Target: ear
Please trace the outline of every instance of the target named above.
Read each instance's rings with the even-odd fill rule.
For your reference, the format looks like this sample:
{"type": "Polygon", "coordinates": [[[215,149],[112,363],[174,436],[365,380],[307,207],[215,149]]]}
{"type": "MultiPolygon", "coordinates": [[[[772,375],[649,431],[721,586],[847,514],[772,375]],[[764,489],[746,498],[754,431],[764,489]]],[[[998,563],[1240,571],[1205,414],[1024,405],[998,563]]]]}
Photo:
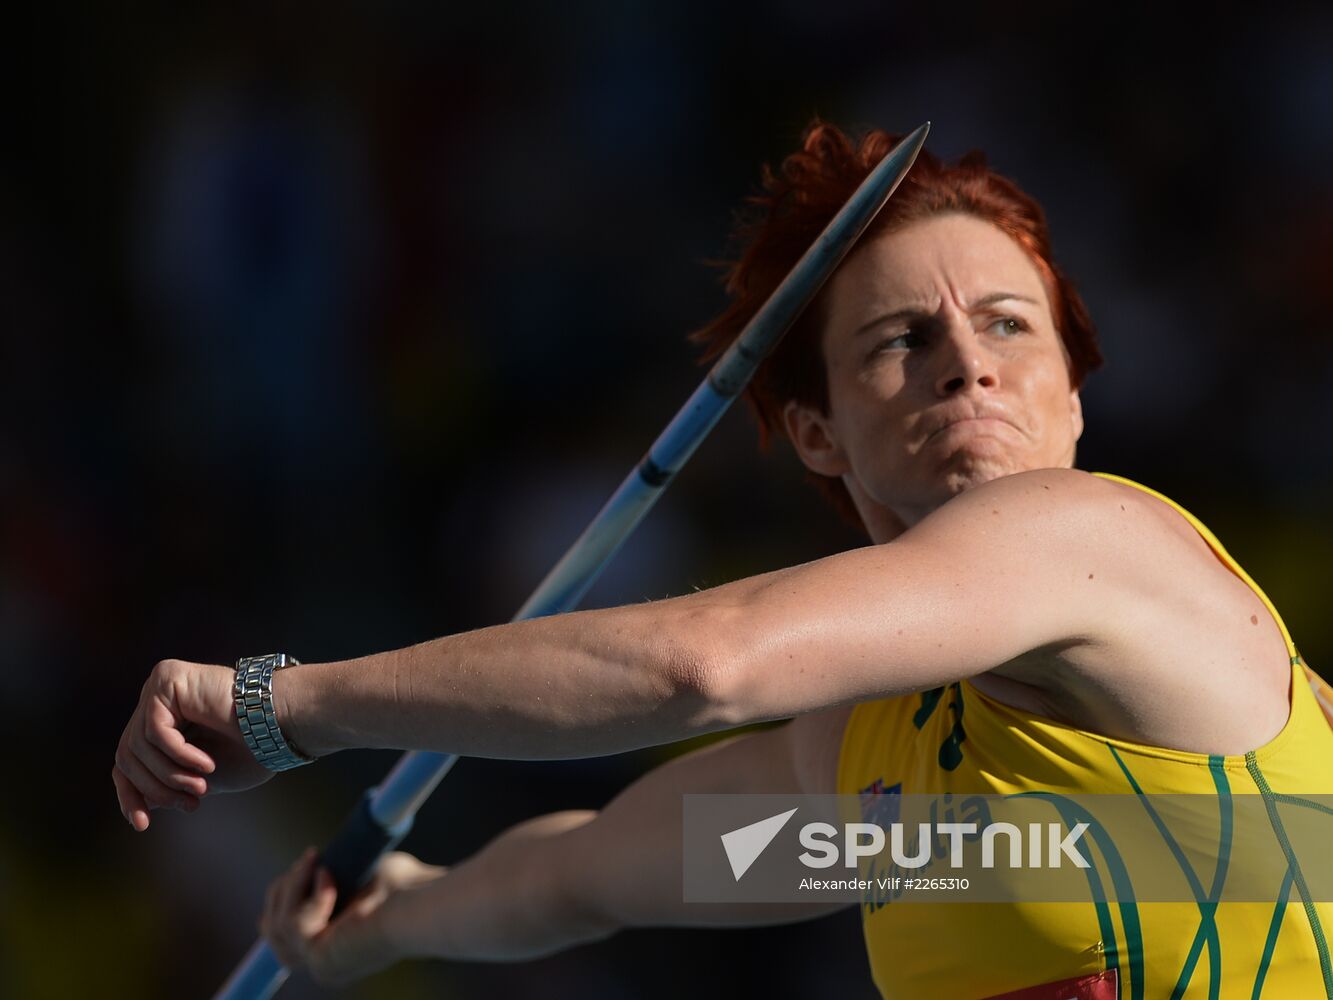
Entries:
{"type": "Polygon", "coordinates": [[[1072,389],[1070,394],[1071,422],[1073,430],[1073,439],[1075,443],[1080,439],[1084,429],[1084,421],[1080,395],[1078,389],[1072,389]]]}
{"type": "Polygon", "coordinates": [[[812,407],[793,400],[786,403],[783,412],[783,420],[787,434],[803,464],[812,472],[829,477],[840,477],[851,470],[845,453],[838,441],[831,418],[812,407]]]}

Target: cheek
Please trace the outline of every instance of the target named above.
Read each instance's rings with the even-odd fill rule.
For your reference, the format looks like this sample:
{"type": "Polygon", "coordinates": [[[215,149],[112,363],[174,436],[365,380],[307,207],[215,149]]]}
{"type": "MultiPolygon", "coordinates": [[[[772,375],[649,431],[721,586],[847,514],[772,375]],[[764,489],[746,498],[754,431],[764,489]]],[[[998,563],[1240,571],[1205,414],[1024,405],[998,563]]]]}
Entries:
{"type": "Polygon", "coordinates": [[[886,402],[894,398],[901,389],[901,374],[891,370],[889,365],[848,366],[829,371],[829,394],[830,410],[841,423],[859,426],[869,419],[873,420],[876,413],[884,410],[886,402]]]}
{"type": "Polygon", "coordinates": [[[849,412],[853,412],[859,426],[881,435],[886,428],[900,425],[909,409],[911,393],[900,368],[885,367],[869,372],[859,379],[847,398],[849,412]]]}
{"type": "Polygon", "coordinates": [[[863,462],[878,464],[911,450],[913,415],[920,411],[920,407],[912,406],[904,392],[888,393],[881,387],[857,397],[854,407],[849,409],[841,425],[845,430],[845,439],[855,464],[863,462]]]}
{"type": "Polygon", "coordinates": [[[1061,367],[1045,373],[1031,385],[1032,394],[1029,400],[1035,411],[1042,413],[1048,429],[1062,434],[1071,431],[1073,415],[1070,402],[1071,384],[1065,369],[1061,367]]]}
{"type": "Polygon", "coordinates": [[[885,357],[861,366],[857,371],[849,373],[850,394],[863,404],[883,407],[899,400],[910,390],[910,375],[900,358],[885,357]]]}
{"type": "Polygon", "coordinates": [[[1038,405],[1047,404],[1046,408],[1068,410],[1068,396],[1071,390],[1067,365],[1062,353],[1052,347],[1041,359],[1039,363],[1023,365],[1018,378],[1030,402],[1038,405]]]}

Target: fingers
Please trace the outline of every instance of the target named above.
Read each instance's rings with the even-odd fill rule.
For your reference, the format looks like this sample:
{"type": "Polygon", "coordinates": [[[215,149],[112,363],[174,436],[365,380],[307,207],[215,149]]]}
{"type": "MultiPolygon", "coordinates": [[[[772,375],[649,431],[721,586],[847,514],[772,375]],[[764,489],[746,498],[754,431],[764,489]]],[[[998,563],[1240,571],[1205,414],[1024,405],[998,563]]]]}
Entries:
{"type": "Polygon", "coordinates": [[[188,742],[180,728],[185,720],[174,713],[169,706],[157,697],[153,697],[148,704],[145,720],[145,736],[148,742],[163,752],[178,765],[188,770],[210,775],[216,768],[216,763],[206,752],[188,742]]]}
{"type": "Polygon", "coordinates": [[[327,927],[336,903],[336,889],[326,869],[317,867],[317,856],[313,847],[306,850],[286,872],[271,883],[267,892],[260,929],[283,964],[293,969],[306,965],[310,958],[312,941],[327,927]]]}
{"type": "Polygon", "coordinates": [[[324,867],[318,867],[316,871],[311,895],[304,901],[298,915],[301,932],[310,937],[317,935],[330,921],[337,901],[337,889],[331,874],[324,867]]]}
{"type": "Polygon", "coordinates": [[[315,860],[315,851],[313,847],[309,847],[302,853],[279,881],[279,889],[276,902],[279,913],[288,914],[292,913],[309,892],[309,882],[315,860]]]}
{"type": "Polygon", "coordinates": [[[164,753],[151,739],[151,726],[146,726],[142,738],[131,742],[131,751],[150,772],[165,786],[174,791],[183,791],[191,796],[202,797],[207,793],[208,785],[204,778],[198,774],[184,769],[164,753]]]}
{"type": "Polygon", "coordinates": [[[127,818],[135,829],[140,832],[147,829],[149,822],[148,812],[154,808],[171,807],[191,812],[198,807],[199,800],[191,794],[170,788],[148,769],[123,740],[115,759],[116,768],[138,794],[134,809],[127,818]]]}
{"type": "Polygon", "coordinates": [[[113,765],[112,776],[122,814],[137,833],[146,830],[149,824],[149,809],[142,796],[117,765],[113,765]]]}
{"type": "Polygon", "coordinates": [[[278,959],[290,969],[305,968],[314,981],[326,986],[342,986],[391,964],[401,956],[392,938],[385,932],[377,910],[391,892],[379,877],[357,894],[336,921],[331,922],[338,894],[329,871],[320,867],[314,848],[310,848],[282,875],[269,886],[259,927],[278,959]]]}
{"type": "Polygon", "coordinates": [[[122,813],[133,829],[141,833],[148,828],[152,809],[169,807],[193,813],[210,787],[203,775],[216,771],[216,763],[209,754],[189,743],[179,728],[186,720],[174,706],[179,672],[187,665],[164,660],[155,667],[144,687],[140,701],[122,735],[116,752],[113,779],[122,813]]]}

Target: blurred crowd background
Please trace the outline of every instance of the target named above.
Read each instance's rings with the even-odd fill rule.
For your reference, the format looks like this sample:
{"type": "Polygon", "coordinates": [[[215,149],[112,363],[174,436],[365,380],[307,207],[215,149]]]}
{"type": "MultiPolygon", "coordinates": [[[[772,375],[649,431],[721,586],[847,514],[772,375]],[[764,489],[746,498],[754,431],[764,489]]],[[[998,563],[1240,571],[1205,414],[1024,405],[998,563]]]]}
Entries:
{"type": "MultiPolygon", "coordinates": [[[[208,800],[195,816],[159,812],[144,836],[121,819],[109,775],[115,745],[150,667],[164,656],[228,663],[241,654],[284,649],[308,662],[342,659],[508,619],[701,377],[683,337],[723,304],[712,260],[726,256],[732,212],[812,118],[905,131],[932,119],[931,149],[951,158],[978,147],[1047,206],[1059,255],[1098,319],[1108,364],[1087,384],[1080,467],[1121,473],[1169,494],[1208,523],[1271,596],[1315,669],[1333,665],[1328,576],[1333,544],[1333,16],[1319,3],[1188,24],[1136,20],[1077,4],[904,6],[868,0],[578,3],[33,7],[10,26],[0,201],[0,659],[6,805],[0,812],[0,994],[16,997],[210,996],[252,941],[264,887],[305,845],[321,843],[397,755],[347,752],[243,795],[208,800]]],[[[637,931],[528,966],[406,964],[346,991],[346,997],[872,995],[854,910],[816,924],[759,931],[637,931]]],[[[758,454],[747,414],[730,414],[589,597],[600,606],[671,595],[861,544],[809,490],[788,453],[758,454]]],[[[578,763],[461,762],[423,812],[404,847],[437,864],[460,861],[509,824],[552,808],[595,807],[678,747],[578,763]]],[[[325,995],[297,977],[283,996],[325,995]]]]}

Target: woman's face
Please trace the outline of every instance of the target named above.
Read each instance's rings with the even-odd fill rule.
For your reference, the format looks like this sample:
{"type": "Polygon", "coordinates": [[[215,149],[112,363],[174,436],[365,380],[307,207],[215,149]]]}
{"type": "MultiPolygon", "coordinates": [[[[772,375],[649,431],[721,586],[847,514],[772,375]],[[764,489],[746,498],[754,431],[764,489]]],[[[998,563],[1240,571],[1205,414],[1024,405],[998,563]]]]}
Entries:
{"type": "Polygon", "coordinates": [[[1071,467],[1083,425],[1078,393],[1070,385],[1067,355],[1055,327],[1044,282],[1024,250],[998,228],[969,214],[947,214],[920,221],[857,248],[829,282],[823,345],[829,392],[829,414],[792,402],[785,411],[786,426],[805,464],[820,474],[842,477],[874,537],[895,534],[969,487],[1012,473],[1043,467],[1071,467]]]}

